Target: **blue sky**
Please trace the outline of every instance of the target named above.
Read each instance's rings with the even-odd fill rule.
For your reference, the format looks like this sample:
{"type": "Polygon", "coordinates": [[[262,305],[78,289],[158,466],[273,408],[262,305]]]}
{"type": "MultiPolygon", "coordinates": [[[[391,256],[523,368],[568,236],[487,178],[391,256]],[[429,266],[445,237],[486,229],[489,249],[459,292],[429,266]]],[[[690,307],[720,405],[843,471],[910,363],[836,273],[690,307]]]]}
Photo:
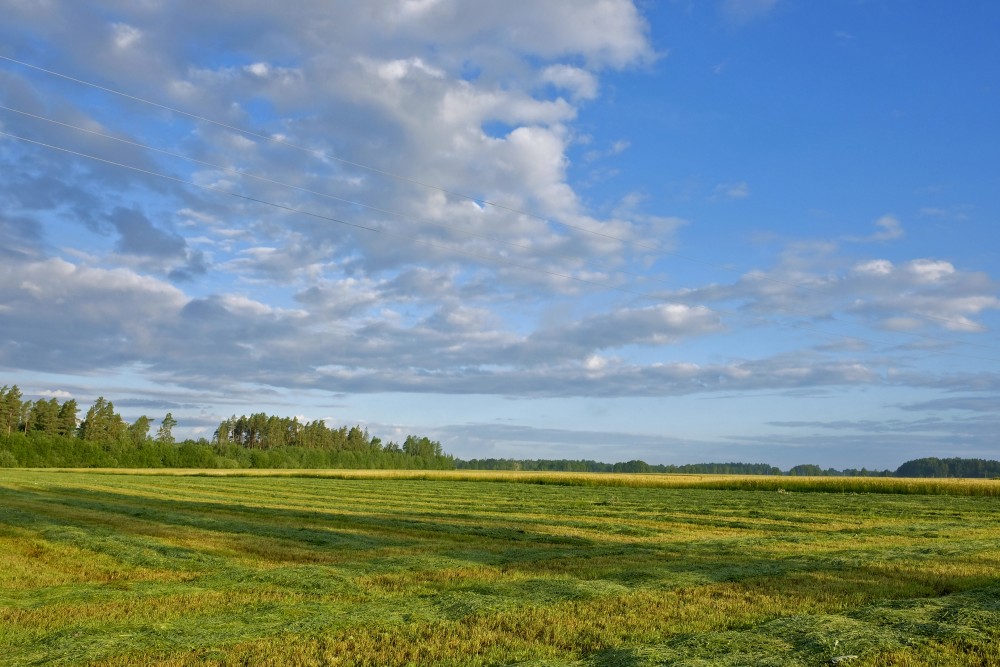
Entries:
{"type": "Polygon", "coordinates": [[[459,457],[640,458],[657,464],[731,460],[883,469],[923,455],[1000,458],[1000,363],[998,273],[1000,90],[995,74],[1000,8],[989,2],[921,3],[848,0],[603,1],[474,3],[449,0],[373,0],[365,3],[161,2],[0,0],[0,287],[0,384],[18,384],[29,397],[111,398],[127,419],[173,413],[181,436],[208,437],[223,417],[259,411],[365,426],[385,440],[428,434],[459,457]]]}

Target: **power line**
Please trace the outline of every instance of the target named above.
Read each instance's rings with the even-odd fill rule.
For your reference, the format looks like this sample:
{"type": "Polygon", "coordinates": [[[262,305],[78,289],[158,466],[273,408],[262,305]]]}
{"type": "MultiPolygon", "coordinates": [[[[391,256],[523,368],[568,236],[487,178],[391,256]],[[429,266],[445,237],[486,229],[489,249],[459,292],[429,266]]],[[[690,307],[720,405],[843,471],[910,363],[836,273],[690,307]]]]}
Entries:
{"type": "MultiPolygon", "coordinates": [[[[11,57],[0,54],[0,59],[99,90],[249,136],[309,154],[322,160],[330,160],[375,173],[385,177],[431,189],[453,197],[502,210],[550,224],[588,234],[704,266],[716,271],[736,272],[737,271],[705,260],[630,239],[549,218],[521,209],[483,198],[476,197],[360,162],[350,160],[277,137],[253,131],[141,97],[11,57]]],[[[773,284],[819,292],[817,288],[809,284],[787,281],[763,275],[762,279],[773,284]]],[[[908,334],[949,343],[991,349],[992,346],[969,342],[930,338],[919,334],[908,334]]],[[[954,319],[930,314],[908,312],[918,317],[949,323],[954,319]]],[[[402,217],[406,215],[356,202],[345,202],[402,217]]],[[[666,282],[654,277],[637,274],[619,269],[613,269],[618,273],[638,276],[653,282],[666,282]]],[[[332,196],[300,188],[308,193],[337,199],[332,196]]],[[[482,237],[509,244],[511,242],[484,235],[482,237]]],[[[259,177],[242,172],[238,173],[253,178],[259,177]]],[[[298,187],[290,184],[280,184],[294,188],[298,187]]],[[[477,235],[471,232],[462,232],[472,235],[477,235]]]]}
{"type": "MultiPolygon", "coordinates": [[[[344,198],[246,171],[194,158],[186,155],[75,125],[0,104],[0,109],[91,135],[169,156],[236,175],[300,191],[305,193],[355,206],[361,207],[421,224],[446,229],[470,236],[484,239],[524,250],[535,250],[532,246],[514,242],[448,225],[421,220],[407,214],[344,198]]],[[[905,334],[934,342],[964,345],[983,349],[994,350],[994,346],[964,341],[957,341],[919,333],[905,334]]],[[[605,267],[604,270],[653,282],[668,284],[665,280],[656,277],[616,268],[605,267]]],[[[948,323],[955,321],[951,318],[900,310],[901,313],[948,323]]],[[[763,281],[821,292],[813,287],[772,279],[766,276],[760,276],[763,281]]],[[[793,309],[786,309],[790,312],[805,316],[809,314],[793,309]]],[[[566,253],[556,253],[564,257],[576,258],[566,253]]],[[[830,317],[835,321],[841,321],[834,317],[830,317]]],[[[646,293],[636,293],[648,296],[646,293]]]]}
{"type": "MultiPolygon", "coordinates": [[[[7,56],[0,55],[1,59],[57,77],[112,94],[236,132],[309,154],[322,160],[334,161],[394,179],[430,189],[483,206],[487,206],[558,226],[681,259],[717,270],[727,270],[708,261],[667,250],[639,241],[549,218],[521,209],[490,200],[466,194],[359,162],[350,160],[277,137],[246,129],[158,102],[150,100],[92,82],[81,79],[7,56]]],[[[770,278],[774,282],[791,286],[809,287],[770,278]]]]}
{"type": "MultiPolygon", "coordinates": [[[[621,243],[705,266],[714,270],[733,271],[705,260],[637,241],[553,219],[487,199],[477,197],[359,162],[350,160],[277,137],[253,131],[108,87],[0,54],[1,59],[57,77],[181,115],[249,136],[309,154],[322,160],[330,160],[372,172],[383,176],[434,190],[451,196],[537,220],[621,243]]],[[[810,285],[785,281],[771,277],[764,277],[765,281],[790,287],[819,291],[810,285]]],[[[937,319],[944,322],[952,322],[951,318],[946,318],[925,314],[909,313],[929,319],[937,319]]],[[[968,345],[992,349],[992,346],[962,342],[968,345]]],[[[649,276],[641,276],[648,281],[664,282],[649,276]]],[[[632,275],[638,275],[616,268],[616,272],[632,275]]],[[[382,210],[387,214],[400,215],[394,212],[382,210]]]]}
{"type": "MultiPolygon", "coordinates": [[[[629,289],[619,286],[540,268],[516,263],[500,258],[474,253],[416,236],[406,235],[348,221],[338,218],[258,198],[209,185],[200,184],[189,180],[122,163],[66,148],[31,139],[1,130],[1,135],[39,146],[111,165],[198,188],[291,212],[383,235],[395,236],[477,259],[508,265],[517,268],[575,281],[590,285],[623,292],[637,296],[660,300],[656,295],[629,289]]],[[[714,312],[727,312],[719,310],[714,312]]]]}
{"type": "MultiPolygon", "coordinates": [[[[521,264],[493,256],[470,252],[418,237],[399,234],[310,211],[238,193],[213,186],[201,184],[188,180],[31,139],[0,130],[0,136],[5,136],[52,150],[92,160],[209,191],[268,206],[288,212],[303,215],[353,228],[390,236],[396,236],[425,245],[440,248],[476,259],[510,266],[516,268],[620,292],[670,305],[691,308],[688,304],[664,299],[656,294],[629,289],[621,286],[521,264]]],[[[874,345],[886,345],[885,341],[861,336],[837,334],[799,323],[782,323],[782,326],[804,330],[834,339],[862,342],[874,345]]],[[[968,358],[999,363],[1000,359],[938,350],[939,354],[968,358]]],[[[700,307],[713,314],[740,317],[740,313],[719,308],[712,308],[699,303],[700,307]]],[[[770,324],[774,324],[759,316],[754,316],[756,320],[770,324]]],[[[956,343],[939,338],[937,342],[956,343]]]]}
{"type": "MultiPolygon", "coordinates": [[[[232,174],[303,192],[309,194],[393,216],[423,225],[432,226],[526,250],[535,250],[532,246],[511,241],[449,225],[419,219],[404,213],[344,198],[246,171],[202,160],[178,153],[57,120],[0,104],[0,109],[77,131],[172,157],[232,174]]],[[[935,342],[964,345],[992,350],[994,346],[965,341],[957,341],[918,333],[902,332],[907,335],[935,342]]],[[[668,281],[655,277],[618,268],[603,267],[607,271],[667,285],[668,281]]],[[[810,285],[783,281],[766,276],[758,276],[762,281],[818,292],[822,291],[810,285]]],[[[949,323],[954,319],[930,314],[899,310],[898,312],[917,317],[949,323]]],[[[575,256],[564,252],[557,252],[561,256],[571,258],[575,256]]],[[[806,316],[804,312],[788,309],[794,313],[806,316]]]]}
{"type": "Polygon", "coordinates": [[[500,203],[455,191],[414,178],[344,158],[270,135],[257,132],[173,107],[51,70],[4,55],[0,55],[0,59],[8,61],[83,85],[152,106],[249,136],[307,153],[324,160],[330,160],[375,173],[385,177],[432,189],[451,196],[532,218],[548,223],[562,226],[609,239],[642,247],[656,251],[656,247],[647,245],[625,238],[552,219],[500,203]]]}
{"type": "MultiPolygon", "coordinates": [[[[508,245],[512,247],[527,250],[534,250],[532,246],[453,226],[420,219],[404,213],[345,198],[242,170],[194,158],[183,154],[137,142],[94,130],[82,127],[0,104],[0,110],[8,111],[77,131],[161,154],[228,173],[295,190],[327,199],[389,215],[420,224],[449,230],[470,236],[508,245]]],[[[604,267],[609,271],[664,284],[669,284],[666,280],[618,268],[604,267]]],[[[558,252],[559,255],[569,258],[576,257],[565,252],[558,252]]]]}

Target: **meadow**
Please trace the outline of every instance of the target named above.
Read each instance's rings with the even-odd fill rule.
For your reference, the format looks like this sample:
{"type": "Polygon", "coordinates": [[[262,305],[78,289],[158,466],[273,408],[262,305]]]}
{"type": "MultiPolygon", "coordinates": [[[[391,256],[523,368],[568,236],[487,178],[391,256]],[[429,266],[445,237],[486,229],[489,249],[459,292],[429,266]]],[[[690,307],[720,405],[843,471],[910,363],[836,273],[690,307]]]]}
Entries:
{"type": "Polygon", "coordinates": [[[1000,665],[1000,481],[768,478],[655,475],[616,475],[374,471],[210,474],[197,471],[72,471],[0,469],[0,665],[534,665],[538,667],[684,665],[1000,665]]]}

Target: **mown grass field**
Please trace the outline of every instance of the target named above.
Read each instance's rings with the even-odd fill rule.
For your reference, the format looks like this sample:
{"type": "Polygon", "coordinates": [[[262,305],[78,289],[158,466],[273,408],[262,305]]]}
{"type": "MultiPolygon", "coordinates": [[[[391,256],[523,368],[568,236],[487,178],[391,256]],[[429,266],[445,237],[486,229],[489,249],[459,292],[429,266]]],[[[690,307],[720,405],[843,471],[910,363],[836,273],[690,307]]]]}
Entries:
{"type": "Polygon", "coordinates": [[[225,476],[0,470],[0,665],[533,665],[544,666],[749,665],[826,665],[839,658],[843,665],[1000,665],[1000,482],[853,480],[839,487],[823,480],[643,476],[434,473],[346,473],[225,476]]]}

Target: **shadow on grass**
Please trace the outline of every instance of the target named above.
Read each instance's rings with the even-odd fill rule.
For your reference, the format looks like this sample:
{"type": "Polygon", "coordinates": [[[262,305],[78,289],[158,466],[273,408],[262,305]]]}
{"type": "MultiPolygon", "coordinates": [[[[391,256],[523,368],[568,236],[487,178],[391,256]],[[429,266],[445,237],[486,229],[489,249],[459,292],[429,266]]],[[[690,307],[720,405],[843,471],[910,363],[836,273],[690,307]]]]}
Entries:
{"type": "Polygon", "coordinates": [[[932,646],[940,655],[954,660],[951,664],[997,664],[978,660],[977,656],[997,655],[996,644],[1000,636],[1000,584],[939,598],[883,602],[839,615],[816,615],[783,617],[752,627],[727,631],[681,635],[663,644],[602,650],[588,657],[584,663],[590,667],[716,666],[757,665],[788,667],[841,664],[852,665],[863,659],[873,660],[881,655],[910,650],[918,655],[932,646]]]}
{"type": "MultiPolygon", "coordinates": [[[[792,551],[778,558],[770,549],[753,550],[768,540],[740,537],[648,544],[630,540],[627,532],[597,540],[512,525],[506,516],[457,521],[444,512],[436,519],[424,509],[390,515],[375,505],[370,513],[260,507],[242,497],[236,502],[151,498],[125,492],[59,487],[52,489],[0,489],[0,523],[30,531],[46,539],[109,555],[128,565],[198,572],[191,589],[271,589],[291,593],[282,603],[264,603],[226,616],[219,611],[189,617],[163,628],[121,624],[106,632],[171,652],[190,645],[212,646],[236,636],[247,640],[280,633],[330,632],[353,625],[395,629],[405,625],[484,620],[523,607],[612,603],[604,606],[613,616],[635,591],[677,590],[677,596],[716,585],[755,603],[769,599],[777,606],[761,615],[769,620],[747,627],[677,636],[662,644],[604,649],[585,658],[593,667],[633,667],[664,664],[816,664],[840,653],[894,651],[912,639],[948,632],[975,647],[990,624],[999,625],[996,588],[939,599],[912,600],[985,585],[996,578],[977,574],[939,574],[921,569],[920,557],[939,561],[942,555],[924,546],[877,548],[862,553],[846,543],[841,551],[792,551]],[[873,606],[838,615],[778,616],[780,599],[815,600],[817,608],[873,606]],[[267,567],[242,566],[210,543],[251,551],[263,540],[272,543],[263,551],[273,562],[267,567]],[[204,536],[206,547],[170,545],[170,536],[186,532],[189,544],[204,536]],[[891,576],[869,557],[912,567],[891,576]],[[912,598],[896,604],[874,599],[912,598]]],[[[42,658],[70,646],[78,656],[119,653],[123,644],[103,646],[71,624],[46,637],[42,658]]],[[[962,559],[960,546],[950,545],[948,559],[962,559]]]]}
{"type": "MultiPolygon", "coordinates": [[[[760,586],[814,587],[820,584],[839,595],[871,587],[892,591],[892,597],[911,597],[960,591],[986,583],[979,575],[926,576],[922,582],[915,566],[916,588],[904,580],[887,580],[883,571],[872,567],[871,557],[912,565],[941,559],[935,550],[917,546],[859,551],[848,542],[841,550],[795,553],[779,557],[760,551],[761,538],[738,538],[655,544],[636,542],[610,534],[602,541],[511,526],[506,516],[483,522],[450,520],[450,514],[435,520],[422,510],[390,517],[376,510],[368,514],[258,506],[250,503],[154,498],[121,492],[63,487],[37,490],[0,488],[0,522],[31,529],[49,540],[104,553],[132,566],[202,571],[233,567],[229,555],[211,551],[213,542],[231,551],[256,554],[272,562],[303,566],[333,563],[349,576],[437,569],[475,565],[491,567],[520,578],[561,578],[593,583],[595,589],[610,590],[674,588],[724,582],[761,582],[760,586]],[[194,539],[204,534],[207,548],[171,545],[163,540],[174,529],[190,530],[194,539]],[[815,576],[830,575],[821,583],[815,576]]],[[[958,562],[964,557],[959,546],[947,545],[949,562],[958,562]]]]}

